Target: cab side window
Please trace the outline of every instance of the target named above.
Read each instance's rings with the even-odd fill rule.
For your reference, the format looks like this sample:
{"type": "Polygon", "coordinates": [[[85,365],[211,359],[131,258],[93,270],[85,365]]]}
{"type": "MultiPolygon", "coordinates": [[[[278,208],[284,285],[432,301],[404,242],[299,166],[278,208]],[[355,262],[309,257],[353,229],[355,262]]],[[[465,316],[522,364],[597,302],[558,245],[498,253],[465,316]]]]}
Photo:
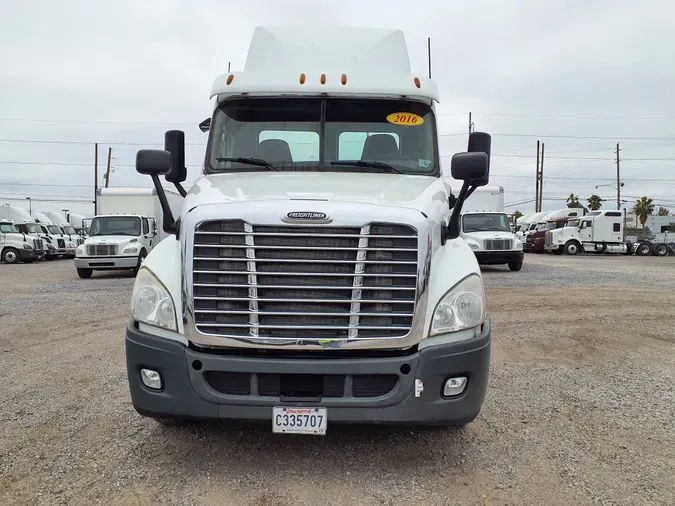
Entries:
{"type": "Polygon", "coordinates": [[[142,220],[143,224],[143,234],[146,235],[150,232],[149,225],[147,218],[143,218],[142,220]]]}

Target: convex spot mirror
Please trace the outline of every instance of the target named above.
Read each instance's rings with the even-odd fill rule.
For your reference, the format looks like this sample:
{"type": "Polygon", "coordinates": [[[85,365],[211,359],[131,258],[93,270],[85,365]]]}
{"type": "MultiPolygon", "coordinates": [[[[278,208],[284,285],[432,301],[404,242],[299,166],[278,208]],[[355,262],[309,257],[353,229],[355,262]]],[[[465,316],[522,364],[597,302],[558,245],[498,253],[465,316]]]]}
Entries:
{"type": "Polygon", "coordinates": [[[146,149],[144,150],[138,150],[136,157],[136,169],[138,173],[146,175],[155,176],[165,175],[171,171],[172,165],[172,154],[165,150],[154,150],[146,149]]]}

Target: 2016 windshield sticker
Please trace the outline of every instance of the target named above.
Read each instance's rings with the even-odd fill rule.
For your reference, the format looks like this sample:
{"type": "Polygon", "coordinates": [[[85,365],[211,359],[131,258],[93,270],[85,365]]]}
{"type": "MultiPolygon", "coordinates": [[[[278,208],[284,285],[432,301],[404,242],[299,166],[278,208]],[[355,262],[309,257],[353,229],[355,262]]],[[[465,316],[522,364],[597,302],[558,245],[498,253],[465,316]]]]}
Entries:
{"type": "Polygon", "coordinates": [[[390,113],[386,118],[387,121],[392,124],[404,126],[419,126],[424,123],[424,119],[420,116],[416,114],[412,113],[402,112],[390,113]]]}

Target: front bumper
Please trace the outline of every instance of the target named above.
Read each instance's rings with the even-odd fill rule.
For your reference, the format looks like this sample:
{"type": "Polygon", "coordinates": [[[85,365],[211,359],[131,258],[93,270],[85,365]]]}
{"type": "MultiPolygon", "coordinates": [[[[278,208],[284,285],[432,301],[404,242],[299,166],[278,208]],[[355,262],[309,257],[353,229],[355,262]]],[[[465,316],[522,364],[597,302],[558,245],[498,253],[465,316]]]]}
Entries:
{"type": "Polygon", "coordinates": [[[111,270],[134,269],[138,264],[138,256],[126,256],[122,257],[118,256],[114,257],[112,256],[108,257],[102,256],[100,257],[76,257],[74,260],[75,267],[79,269],[82,268],[97,270],[111,270]]]}
{"type": "Polygon", "coordinates": [[[515,262],[523,262],[524,254],[522,250],[515,250],[513,251],[473,251],[479,264],[491,265],[504,264],[515,262]]]}
{"type": "Polygon", "coordinates": [[[479,336],[465,341],[431,346],[408,355],[380,357],[310,358],[264,357],[259,355],[208,353],[188,348],[183,344],[141,332],[132,320],[126,331],[126,360],[132,402],[137,412],[146,416],[200,420],[229,419],[271,421],[273,406],[326,407],[329,423],[368,423],[424,425],[460,425],[472,421],[479,413],[487,391],[491,344],[491,326],[489,315],[479,336]],[[445,398],[441,394],[445,380],[455,376],[466,376],[468,380],[465,390],[457,397],[445,398]],[[140,376],[141,367],[159,371],[163,384],[162,391],[153,391],[142,384],[140,376]],[[295,392],[317,382],[320,390],[309,399],[306,392],[300,397],[288,393],[283,382],[295,384],[295,392]],[[423,381],[423,391],[416,397],[415,380],[423,381]]]}
{"type": "Polygon", "coordinates": [[[38,257],[36,250],[32,249],[31,250],[23,249],[18,249],[18,253],[20,261],[32,261],[37,259],[38,257]]]}

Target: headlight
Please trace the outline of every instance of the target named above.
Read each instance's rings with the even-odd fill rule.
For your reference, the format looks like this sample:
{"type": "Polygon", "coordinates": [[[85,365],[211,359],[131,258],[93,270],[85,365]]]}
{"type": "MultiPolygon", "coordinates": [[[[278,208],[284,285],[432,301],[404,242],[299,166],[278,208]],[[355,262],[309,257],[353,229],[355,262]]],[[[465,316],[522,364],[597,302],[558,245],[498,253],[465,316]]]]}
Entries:
{"type": "Polygon", "coordinates": [[[177,324],[174,303],[168,291],[164,286],[149,269],[144,267],[140,269],[136,277],[132,293],[131,308],[132,315],[135,320],[151,325],[177,331],[177,324]]]}
{"type": "Polygon", "coordinates": [[[478,250],[480,249],[479,245],[474,243],[470,243],[469,246],[470,246],[472,250],[478,250]]]}
{"type": "Polygon", "coordinates": [[[515,249],[517,250],[521,250],[523,249],[523,245],[521,241],[517,240],[515,242],[515,249]]]}
{"type": "Polygon", "coordinates": [[[47,246],[49,250],[54,250],[56,249],[52,244],[48,243],[46,243],[47,246]]]}
{"type": "Polygon", "coordinates": [[[485,297],[482,279],[476,274],[472,274],[459,283],[443,296],[434,311],[429,334],[435,335],[454,332],[464,329],[474,328],[482,324],[485,319],[485,297]]]}
{"type": "Polygon", "coordinates": [[[76,256],[84,256],[84,245],[81,245],[77,247],[75,252],[76,256]]]}
{"type": "Polygon", "coordinates": [[[68,245],[69,248],[76,248],[77,244],[73,242],[69,242],[68,245]]]}
{"type": "Polygon", "coordinates": [[[128,247],[123,250],[123,253],[136,253],[138,250],[138,248],[136,247],[128,247]]]}
{"type": "Polygon", "coordinates": [[[23,243],[23,248],[27,250],[32,250],[34,249],[32,245],[25,243],[24,245],[23,243]]]}

